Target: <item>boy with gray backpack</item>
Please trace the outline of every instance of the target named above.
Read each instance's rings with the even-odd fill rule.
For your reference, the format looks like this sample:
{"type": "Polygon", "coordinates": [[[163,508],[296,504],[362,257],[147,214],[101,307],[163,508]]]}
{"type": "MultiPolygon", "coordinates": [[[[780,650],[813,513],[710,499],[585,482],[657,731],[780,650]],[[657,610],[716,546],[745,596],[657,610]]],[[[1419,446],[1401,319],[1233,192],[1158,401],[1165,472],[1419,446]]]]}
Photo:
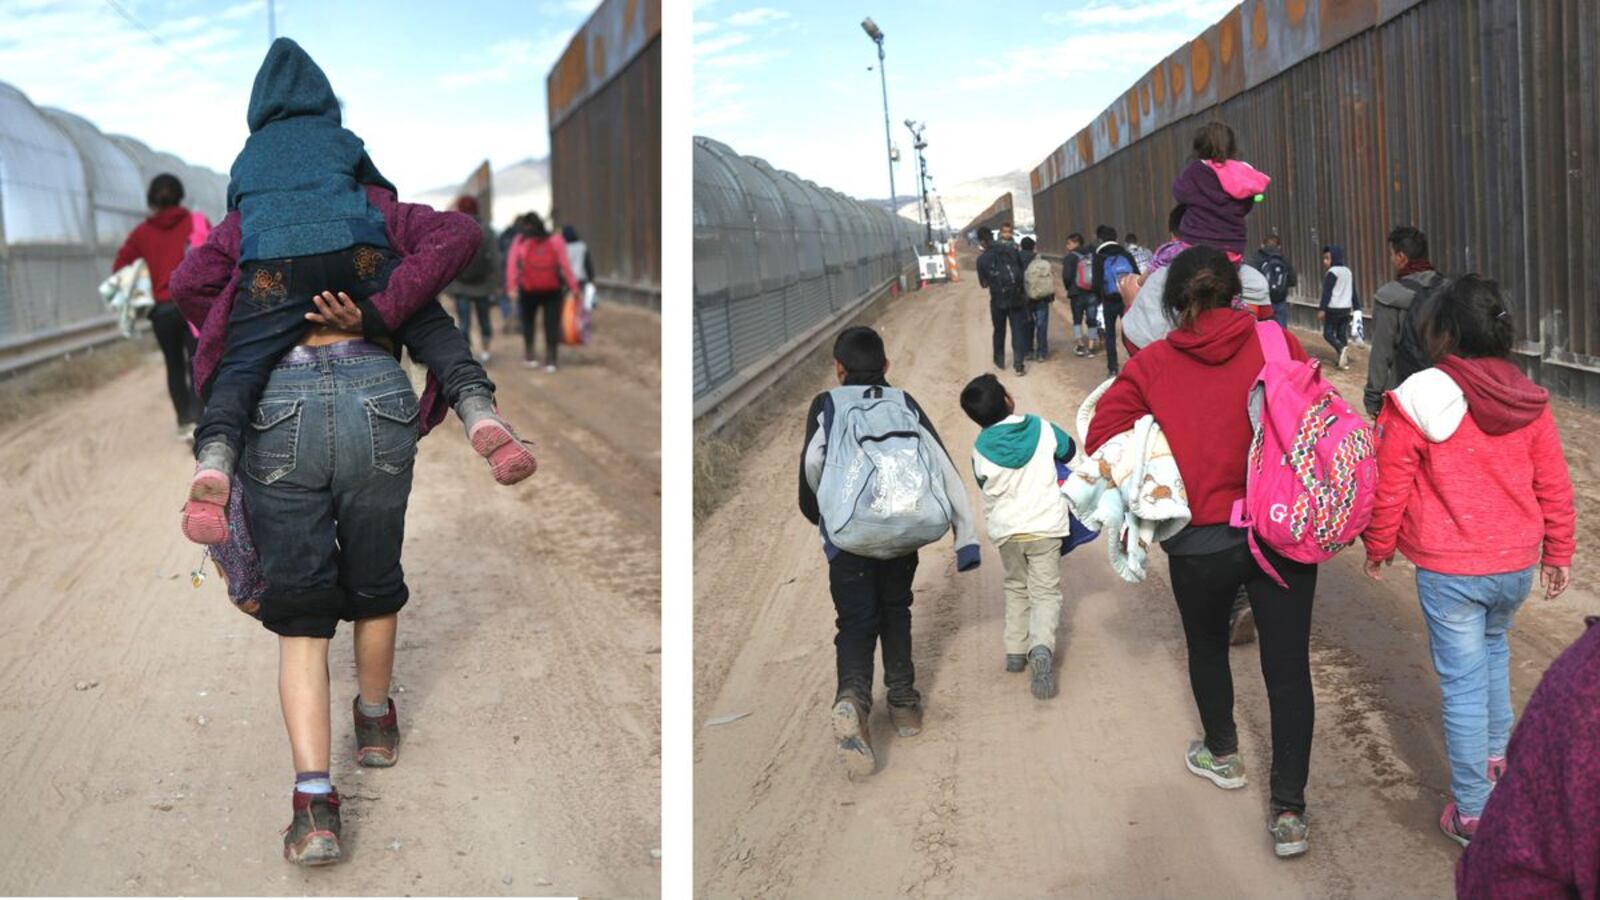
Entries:
{"type": "Polygon", "coordinates": [[[884,678],[891,721],[902,738],[921,732],[922,698],[915,688],[911,648],[912,583],[918,563],[918,549],[954,530],[958,572],[978,567],[980,559],[974,520],[961,479],[930,421],[909,394],[889,386],[885,376],[889,366],[881,337],[870,327],[854,326],[841,333],[834,344],[835,373],[842,386],[816,396],[808,410],[799,477],[799,509],[820,530],[836,614],[837,692],[831,714],[839,759],[851,776],[872,774],[876,766],[868,724],[876,647],[882,644],[884,678]]]}

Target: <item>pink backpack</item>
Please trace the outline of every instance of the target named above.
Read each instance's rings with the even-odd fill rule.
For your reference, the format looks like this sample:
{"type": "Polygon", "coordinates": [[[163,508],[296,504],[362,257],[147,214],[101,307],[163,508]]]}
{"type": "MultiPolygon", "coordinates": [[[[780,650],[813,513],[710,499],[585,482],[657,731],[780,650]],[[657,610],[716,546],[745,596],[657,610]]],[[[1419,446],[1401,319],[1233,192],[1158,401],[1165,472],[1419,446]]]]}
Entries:
{"type": "Polygon", "coordinates": [[[1234,504],[1230,525],[1249,529],[1249,545],[1260,566],[1282,587],[1283,579],[1269,564],[1257,543],[1258,539],[1285,558],[1304,563],[1322,563],[1353,543],[1371,521],[1376,497],[1377,467],[1373,430],[1322,375],[1317,361],[1301,362],[1291,359],[1282,329],[1274,320],[1257,322],[1257,336],[1266,361],[1249,394],[1249,412],[1255,429],[1248,462],[1246,498],[1234,504]]]}

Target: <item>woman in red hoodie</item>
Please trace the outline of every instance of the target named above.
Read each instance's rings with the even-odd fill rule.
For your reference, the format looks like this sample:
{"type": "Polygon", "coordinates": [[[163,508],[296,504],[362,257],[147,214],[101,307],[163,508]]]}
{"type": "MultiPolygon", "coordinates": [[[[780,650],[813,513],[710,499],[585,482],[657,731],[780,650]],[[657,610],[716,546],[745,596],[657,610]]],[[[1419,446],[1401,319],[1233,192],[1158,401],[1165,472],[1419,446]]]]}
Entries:
{"type": "Polygon", "coordinates": [[[158,174],[150,183],[146,197],[152,214],[132,231],[117,253],[111,270],[116,271],[142,258],[148,267],[155,306],[150,310],[149,319],[166,363],[168,389],[176,415],[179,436],[188,436],[199,417],[200,403],[192,379],[192,360],[196,346],[196,338],[177,308],[170,300],[169,281],[190,245],[190,233],[194,224],[194,214],[182,205],[184,190],[181,180],[170,174],[158,174]]]}
{"type": "MultiPolygon", "coordinates": [[[[1221,250],[1201,245],[1185,250],[1174,260],[1160,301],[1174,329],[1133,356],[1100,401],[1085,440],[1089,454],[1151,413],[1166,436],[1187,489],[1192,524],[1162,545],[1169,558],[1171,585],[1184,627],[1191,685],[1204,730],[1204,739],[1189,743],[1185,761],[1189,771],[1231,791],[1247,784],[1233,714],[1233,685],[1229,661],[1230,612],[1241,585],[1247,590],[1259,635],[1261,663],[1269,698],[1272,737],[1271,808],[1268,825],[1277,856],[1296,856],[1307,849],[1304,788],[1307,781],[1314,715],[1308,639],[1318,567],[1284,559],[1265,546],[1260,549],[1288,584],[1281,588],[1261,570],[1248,547],[1246,531],[1229,526],[1232,504],[1245,496],[1248,454],[1253,435],[1246,399],[1264,363],[1253,314],[1230,308],[1241,289],[1239,273],[1221,250]]],[[[1308,359],[1296,337],[1285,335],[1293,359],[1308,359]]]]}
{"type": "Polygon", "coordinates": [[[1419,598],[1429,630],[1431,652],[1441,685],[1443,719],[1454,801],[1445,807],[1439,823],[1446,834],[1464,846],[1471,840],[1493,784],[1503,770],[1512,722],[1506,630],[1530,590],[1536,567],[1547,597],[1557,597],[1567,587],[1574,544],[1575,515],[1572,485],[1546,391],[1530,382],[1511,360],[1513,329],[1497,283],[1470,274],[1454,281],[1421,331],[1436,366],[1415,374],[1386,396],[1378,421],[1380,481],[1373,521],[1364,535],[1367,574],[1376,580],[1397,549],[1416,565],[1419,598]]]}

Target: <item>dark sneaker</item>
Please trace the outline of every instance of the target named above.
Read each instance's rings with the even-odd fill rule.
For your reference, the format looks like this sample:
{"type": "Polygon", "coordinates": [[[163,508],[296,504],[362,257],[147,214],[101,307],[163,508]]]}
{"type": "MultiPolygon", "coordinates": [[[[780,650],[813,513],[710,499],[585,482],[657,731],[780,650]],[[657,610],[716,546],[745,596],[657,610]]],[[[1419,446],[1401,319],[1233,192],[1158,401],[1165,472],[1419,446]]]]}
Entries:
{"type": "Polygon", "coordinates": [[[922,729],[923,711],[920,704],[901,706],[889,705],[891,721],[900,737],[909,737],[916,736],[922,729]]]}
{"type": "Polygon", "coordinates": [[[1053,669],[1053,652],[1048,648],[1040,644],[1029,652],[1028,658],[1031,669],[1030,690],[1035,699],[1046,700],[1055,697],[1058,690],[1053,669]]]}
{"type": "Polygon", "coordinates": [[[321,866],[337,862],[341,859],[340,836],[341,832],[340,801],[336,791],[326,794],[312,794],[296,791],[293,796],[293,819],[284,833],[284,857],[289,862],[306,866],[321,866]]]}
{"type": "Polygon", "coordinates": [[[1273,838],[1275,854],[1281,858],[1301,855],[1307,851],[1309,827],[1303,814],[1290,811],[1278,813],[1269,824],[1268,829],[1273,838]]]}
{"type": "Polygon", "coordinates": [[[1440,826],[1445,835],[1464,847],[1469,845],[1474,836],[1479,823],[1479,818],[1462,816],[1456,803],[1452,801],[1443,810],[1440,820],[1440,826]]]}
{"type": "Polygon", "coordinates": [[[1024,364],[1019,361],[1014,367],[1013,371],[1018,377],[1024,376],[1026,372],[1024,364]]]}
{"type": "Polygon", "coordinates": [[[356,759],[359,765],[367,767],[391,767],[397,762],[399,738],[396,707],[392,698],[388,700],[388,710],[383,716],[371,717],[363,715],[360,709],[359,695],[353,702],[353,710],[355,727],[356,759]]]}
{"type": "Polygon", "coordinates": [[[876,759],[871,744],[867,706],[850,697],[838,699],[832,710],[832,722],[838,757],[851,777],[870,775],[875,770],[876,759]]]}
{"type": "Polygon", "coordinates": [[[1002,370],[1005,368],[1004,357],[996,357],[994,361],[996,368],[1002,370]]]}
{"type": "Polygon", "coordinates": [[[1210,780],[1219,787],[1226,790],[1233,790],[1245,787],[1247,783],[1242,758],[1237,753],[1222,757],[1214,756],[1202,739],[1190,742],[1186,754],[1186,766],[1192,773],[1210,780]]]}
{"type": "Polygon", "coordinates": [[[1241,586],[1235,598],[1230,615],[1229,643],[1234,646],[1252,643],[1257,638],[1253,615],[1246,590],[1241,586]]]}
{"type": "Polygon", "coordinates": [[[1086,357],[1088,354],[1084,348],[1080,346],[1074,347],[1074,355],[1077,357],[1086,357]]]}
{"type": "Polygon", "coordinates": [[[1012,673],[1019,673],[1026,670],[1028,663],[1028,658],[1026,654],[1011,654],[1007,653],[1005,659],[1005,671],[1012,673]]]}

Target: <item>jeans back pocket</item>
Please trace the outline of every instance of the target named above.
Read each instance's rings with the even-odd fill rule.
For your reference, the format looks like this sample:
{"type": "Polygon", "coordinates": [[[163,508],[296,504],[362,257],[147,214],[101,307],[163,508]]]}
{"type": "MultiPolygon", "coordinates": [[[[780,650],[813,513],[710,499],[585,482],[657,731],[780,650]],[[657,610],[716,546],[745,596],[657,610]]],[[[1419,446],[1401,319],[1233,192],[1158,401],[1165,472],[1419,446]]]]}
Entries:
{"type": "Polygon", "coordinates": [[[268,485],[282,479],[295,470],[303,399],[265,399],[259,402],[251,418],[251,434],[247,437],[244,467],[247,475],[262,485],[268,485]]]}
{"type": "Polygon", "coordinates": [[[405,471],[415,458],[418,437],[416,423],[419,413],[419,404],[416,394],[409,387],[365,399],[371,436],[372,462],[375,469],[394,476],[405,471]]]}

